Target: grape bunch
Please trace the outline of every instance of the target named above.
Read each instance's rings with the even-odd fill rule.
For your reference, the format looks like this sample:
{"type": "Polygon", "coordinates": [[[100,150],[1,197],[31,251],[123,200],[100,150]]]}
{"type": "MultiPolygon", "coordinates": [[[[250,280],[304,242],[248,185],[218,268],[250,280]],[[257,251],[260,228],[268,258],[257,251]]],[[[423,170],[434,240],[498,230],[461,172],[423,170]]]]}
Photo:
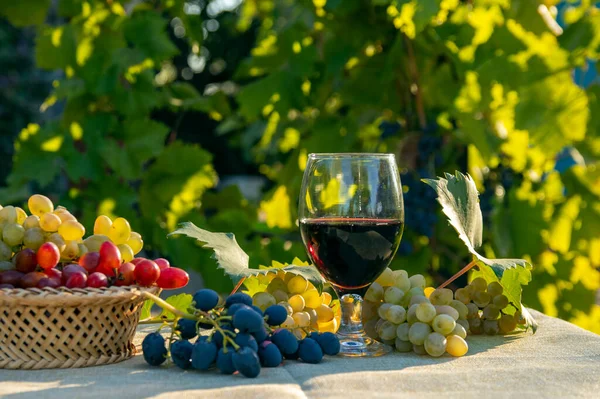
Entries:
{"type": "Polygon", "coordinates": [[[497,282],[492,282],[488,284],[483,278],[478,277],[465,287],[457,289],[455,295],[456,299],[460,301],[466,305],[468,310],[467,317],[470,333],[475,335],[484,333],[488,335],[505,334],[512,332],[520,325],[526,325],[526,322],[519,310],[514,308],[509,302],[509,299],[504,295],[502,285],[497,282]]]}
{"type": "Polygon", "coordinates": [[[28,201],[29,215],[21,208],[12,206],[0,207],[0,289],[60,287],[75,288],[96,288],[131,285],[151,286],[155,284],[166,289],[185,287],[189,280],[187,273],[181,269],[171,267],[167,260],[160,258],[154,261],[136,256],[143,248],[143,240],[139,233],[132,231],[128,221],[122,217],[112,220],[103,214],[96,219],[93,230],[94,234],[84,239],[86,229],[66,208],[58,206],[56,210],[50,198],[37,194],[31,196],[28,201]]]}
{"type": "Polygon", "coordinates": [[[286,309],[287,317],[281,326],[291,330],[298,339],[306,338],[307,329],[322,332],[330,332],[335,333],[339,327],[341,316],[341,311],[338,300],[334,301],[332,295],[325,291],[320,293],[313,284],[302,276],[280,270],[282,271],[272,272],[257,277],[266,285],[266,290],[252,294],[252,303],[263,311],[272,305],[278,304],[286,309]]]}
{"type": "MultiPolygon", "coordinates": [[[[312,364],[319,363],[325,355],[336,355],[340,350],[340,342],[332,332],[319,333],[313,332],[300,339],[285,324],[289,317],[288,310],[283,305],[263,303],[264,311],[255,304],[255,299],[244,293],[235,293],[228,297],[223,308],[219,307],[220,299],[215,290],[203,289],[193,295],[192,308],[186,313],[177,312],[178,316],[170,323],[164,323],[162,327],[171,326],[171,335],[167,340],[157,331],[146,336],[142,342],[143,356],[147,363],[153,366],[159,366],[169,358],[175,365],[184,370],[191,369],[203,371],[215,368],[225,375],[237,372],[247,377],[254,378],[259,375],[262,367],[278,367],[284,359],[297,360],[312,364]]],[[[155,302],[161,305],[162,301],[156,297],[155,302]]]]}
{"type": "Polygon", "coordinates": [[[457,357],[465,355],[469,349],[466,339],[469,328],[467,304],[455,299],[451,289],[435,289],[426,286],[425,278],[418,274],[409,277],[407,272],[403,270],[392,271],[389,267],[371,286],[365,294],[363,308],[363,320],[366,333],[373,338],[393,346],[400,352],[412,352],[438,357],[446,353],[457,357]]]}

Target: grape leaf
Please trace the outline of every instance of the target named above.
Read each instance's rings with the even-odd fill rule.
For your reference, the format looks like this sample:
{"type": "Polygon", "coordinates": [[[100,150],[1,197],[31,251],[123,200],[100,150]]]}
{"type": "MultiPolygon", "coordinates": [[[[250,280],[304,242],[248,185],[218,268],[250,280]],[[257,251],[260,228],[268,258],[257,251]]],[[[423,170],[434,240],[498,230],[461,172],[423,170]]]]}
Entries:
{"type": "Polygon", "coordinates": [[[213,249],[214,253],[213,258],[215,258],[219,267],[236,283],[243,278],[260,275],[265,275],[270,272],[281,270],[302,276],[314,284],[321,291],[324,280],[314,266],[305,266],[293,264],[282,268],[276,267],[267,267],[259,269],[253,269],[249,268],[249,257],[238,244],[233,233],[215,233],[204,230],[189,222],[180,223],[180,228],[169,234],[168,236],[179,235],[185,235],[195,239],[204,244],[204,247],[213,249]]]}
{"type": "Polygon", "coordinates": [[[483,224],[477,189],[472,178],[457,171],[454,175],[446,173],[445,178],[441,177],[434,179],[423,179],[423,181],[434,189],[438,196],[438,201],[442,206],[443,211],[450,223],[458,233],[460,238],[465,244],[472,255],[480,271],[488,282],[499,281],[505,291],[510,294],[509,299],[517,309],[521,311],[534,333],[538,325],[521,303],[522,286],[531,281],[531,273],[532,265],[524,259],[488,259],[480,254],[475,250],[482,245],[483,224]]]}
{"type": "MultiPolygon", "coordinates": [[[[162,309],[161,313],[155,317],[152,317],[151,311],[155,301],[150,300],[146,300],[144,304],[141,313],[140,320],[145,320],[149,319],[158,321],[171,319],[176,316],[168,310],[162,309]]],[[[164,300],[178,310],[183,312],[187,312],[192,303],[193,297],[189,294],[181,293],[183,294],[174,295],[167,298],[164,300]]]]}

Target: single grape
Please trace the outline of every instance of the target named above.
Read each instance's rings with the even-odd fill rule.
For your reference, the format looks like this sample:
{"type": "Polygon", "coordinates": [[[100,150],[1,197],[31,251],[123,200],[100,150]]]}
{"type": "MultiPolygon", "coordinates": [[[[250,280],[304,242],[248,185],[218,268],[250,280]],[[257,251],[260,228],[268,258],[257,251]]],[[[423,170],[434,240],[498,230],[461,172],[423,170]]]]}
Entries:
{"type": "Polygon", "coordinates": [[[257,377],[260,373],[261,368],[260,364],[260,360],[256,352],[252,349],[248,347],[244,347],[232,354],[232,359],[234,367],[243,375],[249,378],[253,378],[257,377]]]}
{"type": "Polygon", "coordinates": [[[492,297],[503,294],[503,289],[502,285],[498,282],[495,281],[488,284],[487,289],[488,294],[492,297]]]}
{"type": "Polygon", "coordinates": [[[29,211],[33,214],[41,217],[44,213],[53,212],[54,206],[51,200],[47,197],[39,194],[36,194],[31,196],[28,200],[28,205],[29,211]]]}
{"type": "Polygon", "coordinates": [[[23,273],[27,273],[35,271],[37,264],[37,260],[36,253],[31,249],[27,248],[18,252],[15,256],[14,263],[15,261],[15,269],[23,273]]]}
{"type": "Polygon", "coordinates": [[[459,318],[466,319],[469,313],[469,310],[467,306],[462,302],[458,300],[452,300],[449,305],[450,306],[454,308],[458,313],[459,314],[459,318]]]}
{"type": "Polygon", "coordinates": [[[396,336],[402,340],[405,341],[409,341],[409,332],[410,326],[409,324],[405,322],[397,326],[396,331],[396,336]]]}
{"type": "Polygon", "coordinates": [[[417,304],[410,306],[407,312],[407,322],[411,325],[418,321],[418,319],[416,315],[416,311],[418,304],[417,304]]]}
{"type": "Polygon", "coordinates": [[[517,324],[522,325],[527,325],[527,321],[526,320],[520,311],[517,310],[514,314],[514,317],[517,322],[517,324]]]}
{"type": "Polygon", "coordinates": [[[311,322],[310,319],[310,315],[306,312],[296,312],[298,313],[294,313],[292,317],[294,321],[296,326],[303,328],[304,327],[309,327],[311,322]]]}
{"type": "Polygon", "coordinates": [[[377,330],[379,336],[384,340],[392,340],[396,338],[396,333],[397,325],[394,324],[387,320],[380,324],[377,330]]]}
{"type": "Polygon", "coordinates": [[[25,211],[21,208],[19,207],[15,207],[15,209],[17,216],[17,220],[16,222],[21,225],[23,225],[27,217],[27,215],[25,211]]]}
{"type": "Polygon", "coordinates": [[[450,316],[446,314],[439,314],[433,319],[432,326],[435,331],[445,336],[449,334],[455,329],[456,323],[454,319],[450,316]]]}
{"type": "Polygon", "coordinates": [[[36,286],[36,287],[41,289],[46,288],[57,288],[61,286],[61,282],[51,278],[41,278],[36,286]]]}
{"type": "Polygon", "coordinates": [[[94,271],[98,265],[100,256],[98,252],[89,252],[80,257],[78,264],[84,268],[88,273],[92,273],[94,271]]]}
{"type": "Polygon", "coordinates": [[[468,313],[467,316],[468,320],[470,318],[479,317],[479,308],[476,304],[472,303],[471,303],[467,304],[468,313]]]}
{"type": "Polygon", "coordinates": [[[299,312],[303,310],[305,306],[305,302],[304,298],[300,295],[293,295],[293,296],[289,298],[288,302],[292,308],[294,312],[294,313],[299,312]]]}
{"type": "Polygon", "coordinates": [[[293,310],[289,303],[285,302],[279,302],[278,305],[281,306],[286,309],[287,314],[291,316],[293,314],[293,310]]]}
{"type": "Polygon", "coordinates": [[[9,224],[13,224],[17,223],[18,217],[17,212],[15,207],[9,205],[3,208],[0,208],[0,221],[3,221],[9,224]]]}
{"type": "Polygon", "coordinates": [[[142,346],[143,356],[146,362],[150,365],[154,366],[158,366],[165,362],[168,353],[167,349],[165,345],[165,339],[158,332],[154,332],[147,335],[142,342],[142,346]]]}
{"type": "Polygon", "coordinates": [[[412,351],[413,349],[413,344],[408,341],[401,340],[398,336],[395,341],[395,347],[398,352],[407,353],[412,351]]]}
{"type": "Polygon", "coordinates": [[[426,286],[426,282],[425,277],[420,274],[412,275],[409,279],[411,284],[411,288],[413,288],[417,287],[422,289],[423,290],[426,286]]]}
{"type": "Polygon", "coordinates": [[[410,326],[409,331],[409,340],[412,344],[417,345],[422,345],[427,337],[431,332],[431,327],[427,324],[420,322],[416,322],[410,326]]]}
{"type": "MultiPolygon", "coordinates": [[[[467,335],[467,332],[465,328],[462,324],[460,324],[457,322],[454,329],[453,330],[450,334],[459,336],[464,339],[466,339],[467,335]]],[[[463,319],[458,319],[461,320],[463,319]]]]}
{"type": "Polygon", "coordinates": [[[463,288],[458,288],[460,289],[457,289],[454,295],[456,299],[466,305],[471,301],[471,297],[469,292],[467,289],[463,288]]]}
{"type": "Polygon", "coordinates": [[[331,303],[333,298],[331,294],[327,292],[322,292],[321,296],[322,302],[325,306],[330,306],[331,303]]]}
{"type": "Polygon", "coordinates": [[[44,235],[42,230],[38,227],[33,227],[33,228],[26,230],[24,234],[23,243],[25,247],[37,251],[40,247],[45,241],[44,235]]]}
{"type": "Polygon", "coordinates": [[[83,237],[85,233],[85,229],[83,225],[77,221],[71,220],[67,220],[62,222],[58,228],[58,232],[64,239],[68,241],[75,240],[79,240],[83,237]]]}
{"type": "Polygon", "coordinates": [[[281,325],[282,328],[285,328],[290,329],[295,327],[296,326],[293,317],[288,315],[286,318],[286,319],[281,325]]]}
{"type": "Polygon", "coordinates": [[[157,286],[163,289],[178,289],[186,286],[189,281],[189,277],[188,273],[183,270],[179,268],[172,267],[167,269],[160,271],[160,275],[156,281],[157,286]]]}
{"type": "Polygon", "coordinates": [[[15,223],[11,223],[5,225],[2,232],[2,239],[7,245],[11,247],[19,245],[23,242],[24,237],[25,233],[25,229],[20,225],[15,223]]]}
{"type": "Polygon", "coordinates": [[[482,277],[477,277],[469,284],[472,288],[473,292],[472,291],[472,295],[476,293],[477,292],[485,292],[487,289],[488,284],[487,283],[482,277]]]}
{"type": "Polygon", "coordinates": [[[269,333],[264,326],[258,331],[253,333],[252,334],[252,335],[258,344],[260,344],[269,338],[269,333]]]}
{"type": "Polygon", "coordinates": [[[78,257],[79,255],[79,246],[77,242],[75,241],[67,241],[64,248],[61,252],[61,258],[65,260],[72,260],[78,257]]]}
{"type": "Polygon", "coordinates": [[[6,244],[2,241],[0,241],[0,261],[9,261],[12,257],[12,249],[6,244]]]}
{"type": "Polygon", "coordinates": [[[459,319],[459,314],[457,310],[452,307],[448,305],[442,305],[440,306],[435,306],[437,314],[439,315],[441,314],[445,314],[451,316],[455,321],[459,319]]]}
{"type": "Polygon", "coordinates": [[[498,320],[483,320],[483,332],[488,335],[495,335],[499,333],[499,324],[498,320]]]}
{"type": "Polygon", "coordinates": [[[401,302],[403,298],[405,293],[401,290],[398,288],[394,286],[390,286],[385,289],[384,294],[384,301],[389,304],[399,305],[401,302]]]}
{"type": "Polygon", "coordinates": [[[469,330],[471,334],[477,335],[482,333],[483,331],[483,324],[482,320],[478,317],[476,317],[468,319],[469,325],[469,330]]]}
{"type": "Polygon", "coordinates": [[[131,232],[131,228],[128,221],[121,216],[113,221],[108,233],[108,236],[114,244],[125,244],[129,239],[131,232]]]}
{"type": "Polygon", "coordinates": [[[298,341],[294,335],[290,331],[285,329],[281,329],[276,331],[272,336],[271,340],[279,349],[284,356],[293,354],[297,351],[299,346],[298,341]]]}
{"type": "Polygon", "coordinates": [[[112,224],[112,220],[107,216],[105,215],[101,215],[96,218],[94,225],[93,231],[94,235],[103,235],[108,237],[112,224]]]}
{"type": "Polygon", "coordinates": [[[132,249],[126,244],[120,244],[116,247],[118,247],[120,253],[121,253],[123,263],[124,262],[131,262],[134,258],[134,253],[132,249]]]}
{"type": "Polygon", "coordinates": [[[67,278],[65,282],[65,286],[70,289],[77,288],[84,288],[86,287],[87,279],[87,275],[83,272],[77,272],[73,273],[67,278]]]}
{"type": "Polygon", "coordinates": [[[258,307],[259,308],[263,311],[267,309],[268,307],[276,304],[277,302],[274,296],[270,294],[267,292],[258,292],[252,297],[253,301],[253,305],[258,307]]]}
{"type": "Polygon", "coordinates": [[[408,274],[405,270],[396,270],[393,272],[394,278],[394,283],[393,285],[398,288],[404,292],[407,292],[411,287],[411,283],[408,274]]]}
{"type": "Polygon", "coordinates": [[[372,302],[379,302],[384,299],[383,298],[384,294],[384,290],[382,286],[376,282],[374,282],[368,289],[364,297],[364,299],[372,302]]]}
{"type": "Polygon", "coordinates": [[[271,280],[267,287],[266,291],[272,294],[276,291],[280,291],[287,292],[287,284],[282,279],[278,278],[273,278],[275,279],[271,280]]]}
{"type": "Polygon", "coordinates": [[[381,319],[386,320],[387,320],[386,317],[387,310],[393,305],[390,304],[384,303],[380,305],[378,309],[378,315],[381,319]]]}
{"type": "Polygon", "coordinates": [[[266,321],[270,326],[274,326],[281,325],[285,321],[288,316],[286,309],[282,306],[278,305],[270,305],[265,311],[266,321]]]}
{"type": "Polygon", "coordinates": [[[419,355],[426,355],[427,353],[424,347],[424,345],[415,345],[413,344],[412,348],[415,353],[419,355]]]}
{"type": "Polygon", "coordinates": [[[248,306],[252,306],[252,298],[248,295],[244,293],[236,293],[231,295],[226,299],[225,303],[225,307],[228,308],[232,305],[237,303],[241,303],[246,305],[248,306]]]}
{"type": "Polygon", "coordinates": [[[464,338],[457,335],[449,335],[446,339],[447,343],[446,344],[446,351],[451,355],[455,357],[460,357],[465,355],[468,351],[468,345],[464,338]]]}
{"type": "Polygon", "coordinates": [[[193,306],[197,309],[207,312],[215,308],[219,301],[219,296],[214,290],[210,289],[202,289],[198,291],[193,295],[193,306]]]}
{"type": "Polygon", "coordinates": [[[46,213],[40,216],[40,226],[44,231],[49,232],[56,232],[61,224],[61,222],[60,218],[56,215],[52,213],[46,213]]]}
{"type": "Polygon", "coordinates": [[[103,288],[108,286],[108,280],[106,276],[105,275],[101,273],[95,272],[96,273],[91,273],[87,279],[87,287],[96,288],[103,288]]]}
{"type": "Polygon", "coordinates": [[[270,341],[264,341],[259,347],[258,353],[261,363],[263,367],[276,367],[280,365],[283,361],[283,357],[278,347],[270,341]]]}
{"type": "Polygon", "coordinates": [[[99,252],[101,245],[105,242],[111,241],[110,240],[107,236],[103,235],[92,235],[83,240],[83,244],[87,247],[90,252],[99,252]]]}
{"type": "Polygon", "coordinates": [[[433,305],[449,305],[453,298],[453,293],[450,289],[444,288],[440,288],[442,289],[437,289],[433,291],[429,298],[429,299],[433,305]]]}
{"type": "Polygon", "coordinates": [[[386,268],[379,276],[375,281],[375,282],[383,287],[388,287],[394,285],[395,281],[394,273],[393,272],[390,268],[386,268]]]}
{"type": "Polygon", "coordinates": [[[457,324],[462,326],[467,333],[469,332],[469,323],[467,319],[459,319],[455,321],[457,324]]]}
{"type": "Polygon", "coordinates": [[[46,235],[46,242],[51,242],[55,244],[58,248],[61,253],[65,250],[66,246],[66,243],[60,234],[56,233],[51,233],[49,236],[47,232],[46,235]]]}
{"type": "MultiPolygon", "coordinates": [[[[102,272],[109,277],[115,277],[115,270],[118,269],[122,262],[122,258],[118,247],[110,241],[106,241],[100,245],[98,266],[96,271],[102,272]]],[[[138,281],[137,268],[141,263],[136,266],[136,279],[142,286],[150,286],[158,279],[160,271],[154,262],[146,260],[143,267],[140,268],[140,279],[138,281]],[[154,271],[154,266],[156,266],[156,271],[154,271]]]]}
{"type": "Polygon", "coordinates": [[[131,232],[130,236],[126,243],[132,250],[134,254],[134,255],[139,253],[143,248],[143,244],[144,244],[142,237],[139,233],[135,232],[131,232]]]}
{"type": "Polygon", "coordinates": [[[406,310],[402,306],[396,305],[391,305],[387,310],[385,316],[386,316],[386,320],[388,320],[396,325],[402,323],[406,320],[406,310]]]}
{"type": "Polygon", "coordinates": [[[283,302],[287,302],[289,298],[288,294],[285,292],[281,290],[277,290],[272,293],[272,296],[276,299],[276,303],[283,302]]]}
{"type": "Polygon", "coordinates": [[[436,316],[436,308],[430,303],[421,303],[417,305],[416,312],[417,319],[421,322],[426,323],[430,323],[436,316]]]}
{"type": "Polygon", "coordinates": [[[221,348],[218,352],[216,362],[217,367],[222,374],[233,374],[236,370],[234,365],[232,356],[234,352],[232,349],[227,350],[226,348],[221,348]]]}
{"type": "Polygon", "coordinates": [[[62,275],[63,279],[65,280],[73,274],[76,273],[80,273],[80,272],[86,275],[87,277],[87,272],[84,268],[77,264],[69,264],[63,268],[62,275]]]}
{"type": "Polygon", "coordinates": [[[11,285],[15,287],[19,286],[19,283],[21,279],[25,274],[17,271],[15,270],[10,270],[0,273],[0,284],[4,284],[11,285]]]}
{"type": "Polygon", "coordinates": [[[511,315],[505,314],[503,315],[502,315],[498,323],[499,325],[499,330],[504,334],[510,333],[510,332],[514,331],[517,326],[517,322],[513,316],[511,315]]]}
{"type": "Polygon", "coordinates": [[[39,272],[31,272],[26,274],[23,274],[19,281],[18,285],[22,288],[32,288],[36,287],[41,280],[48,277],[45,273],[39,272]]]}
{"type": "Polygon", "coordinates": [[[493,297],[492,301],[493,305],[497,307],[499,309],[504,309],[508,306],[509,302],[508,298],[505,295],[501,294],[493,297]]]}
{"type": "Polygon", "coordinates": [[[433,357],[437,357],[441,356],[445,353],[446,349],[447,341],[444,335],[437,332],[432,332],[434,333],[429,334],[424,342],[424,346],[425,350],[429,355],[433,357]]]}
{"type": "MultiPolygon", "coordinates": [[[[135,266],[134,273],[135,280],[139,285],[143,286],[148,287],[154,284],[159,278],[161,274],[161,271],[156,263],[150,260],[145,260],[140,262],[135,266]]],[[[99,268],[103,267],[102,266],[102,251],[101,254],[101,258],[99,268]]],[[[107,242],[102,245],[109,244],[111,243],[107,242]]]]}
{"type": "Polygon", "coordinates": [[[37,254],[37,262],[40,266],[42,268],[47,270],[55,267],[58,263],[60,259],[60,252],[58,247],[54,243],[50,242],[46,242],[39,247],[37,254]]]}
{"type": "Polygon", "coordinates": [[[301,294],[305,301],[305,306],[309,308],[317,308],[323,303],[321,295],[316,289],[313,288],[308,290],[301,294]]]}
{"type": "Polygon", "coordinates": [[[135,264],[127,262],[119,266],[115,282],[115,286],[127,286],[135,284],[135,264]]]}
{"type": "Polygon", "coordinates": [[[318,334],[315,333],[311,334],[312,338],[315,339],[321,348],[324,354],[331,356],[335,356],[340,352],[341,346],[339,339],[336,335],[330,332],[326,332],[318,334]]]}
{"type": "Polygon", "coordinates": [[[263,318],[251,309],[241,309],[233,315],[233,326],[242,332],[246,332],[250,333],[258,331],[262,328],[263,324],[263,318]]]}
{"type": "Polygon", "coordinates": [[[500,311],[497,307],[492,304],[490,304],[484,308],[482,314],[482,318],[486,320],[497,320],[500,316],[500,311]]]}
{"type": "Polygon", "coordinates": [[[206,341],[207,340],[198,339],[194,345],[192,349],[191,358],[191,365],[194,369],[203,371],[208,370],[211,366],[216,360],[218,349],[215,343],[206,341]]]}
{"type": "Polygon", "coordinates": [[[167,259],[163,258],[158,258],[153,261],[159,266],[159,267],[162,271],[163,270],[167,268],[171,268],[170,263],[167,259]]]}
{"type": "Polygon", "coordinates": [[[77,220],[66,208],[59,206],[53,213],[61,219],[61,222],[72,221],[77,221],[77,220]]]}
{"type": "Polygon", "coordinates": [[[23,223],[23,227],[27,230],[28,230],[32,228],[39,228],[39,223],[40,219],[38,216],[34,215],[30,215],[25,219],[23,223]]]}
{"type": "Polygon", "coordinates": [[[171,343],[171,358],[173,362],[177,366],[182,369],[187,369],[191,368],[191,358],[193,346],[189,341],[185,340],[179,340],[171,343]]]}
{"type": "Polygon", "coordinates": [[[299,343],[298,354],[300,359],[306,363],[315,364],[319,363],[323,358],[323,351],[321,347],[318,342],[310,338],[305,338],[299,343]]]}
{"type": "Polygon", "coordinates": [[[287,289],[289,293],[293,295],[298,294],[300,294],[306,291],[308,287],[308,281],[303,277],[298,275],[291,278],[287,284],[287,289]]]}
{"type": "Polygon", "coordinates": [[[484,308],[489,304],[491,300],[491,296],[486,292],[477,292],[473,294],[472,299],[473,303],[474,303],[480,308],[484,308]]]}

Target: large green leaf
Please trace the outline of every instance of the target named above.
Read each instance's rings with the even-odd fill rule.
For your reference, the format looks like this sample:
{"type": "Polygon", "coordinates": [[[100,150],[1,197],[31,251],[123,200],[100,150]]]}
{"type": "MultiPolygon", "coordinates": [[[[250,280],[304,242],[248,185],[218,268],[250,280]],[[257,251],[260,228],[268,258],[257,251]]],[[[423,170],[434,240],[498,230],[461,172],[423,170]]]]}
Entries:
{"type": "Polygon", "coordinates": [[[249,268],[249,257],[238,244],[233,234],[229,233],[215,233],[204,230],[196,226],[190,222],[180,224],[180,228],[169,234],[169,236],[178,235],[185,235],[195,239],[201,243],[206,247],[214,250],[214,256],[219,267],[236,282],[243,278],[262,274],[263,275],[273,271],[281,270],[302,276],[313,283],[315,286],[322,287],[324,280],[317,270],[314,266],[304,266],[292,265],[281,268],[273,267],[269,268],[253,269],[249,268]]]}
{"type": "Polygon", "coordinates": [[[43,23],[46,17],[51,1],[49,0],[31,0],[23,1],[5,0],[0,2],[0,16],[5,16],[14,26],[22,26],[35,25],[43,23]]]}

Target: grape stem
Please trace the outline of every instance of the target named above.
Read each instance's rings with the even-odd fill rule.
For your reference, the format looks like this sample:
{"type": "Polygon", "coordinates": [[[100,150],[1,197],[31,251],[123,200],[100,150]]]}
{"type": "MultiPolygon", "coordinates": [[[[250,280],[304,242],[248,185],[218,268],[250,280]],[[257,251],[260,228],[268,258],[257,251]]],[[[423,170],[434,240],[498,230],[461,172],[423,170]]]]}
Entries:
{"type": "Polygon", "coordinates": [[[444,288],[445,287],[451,283],[459,277],[466,273],[472,268],[476,265],[476,261],[474,260],[471,262],[458,272],[446,281],[439,286],[438,289],[444,288]]]}

